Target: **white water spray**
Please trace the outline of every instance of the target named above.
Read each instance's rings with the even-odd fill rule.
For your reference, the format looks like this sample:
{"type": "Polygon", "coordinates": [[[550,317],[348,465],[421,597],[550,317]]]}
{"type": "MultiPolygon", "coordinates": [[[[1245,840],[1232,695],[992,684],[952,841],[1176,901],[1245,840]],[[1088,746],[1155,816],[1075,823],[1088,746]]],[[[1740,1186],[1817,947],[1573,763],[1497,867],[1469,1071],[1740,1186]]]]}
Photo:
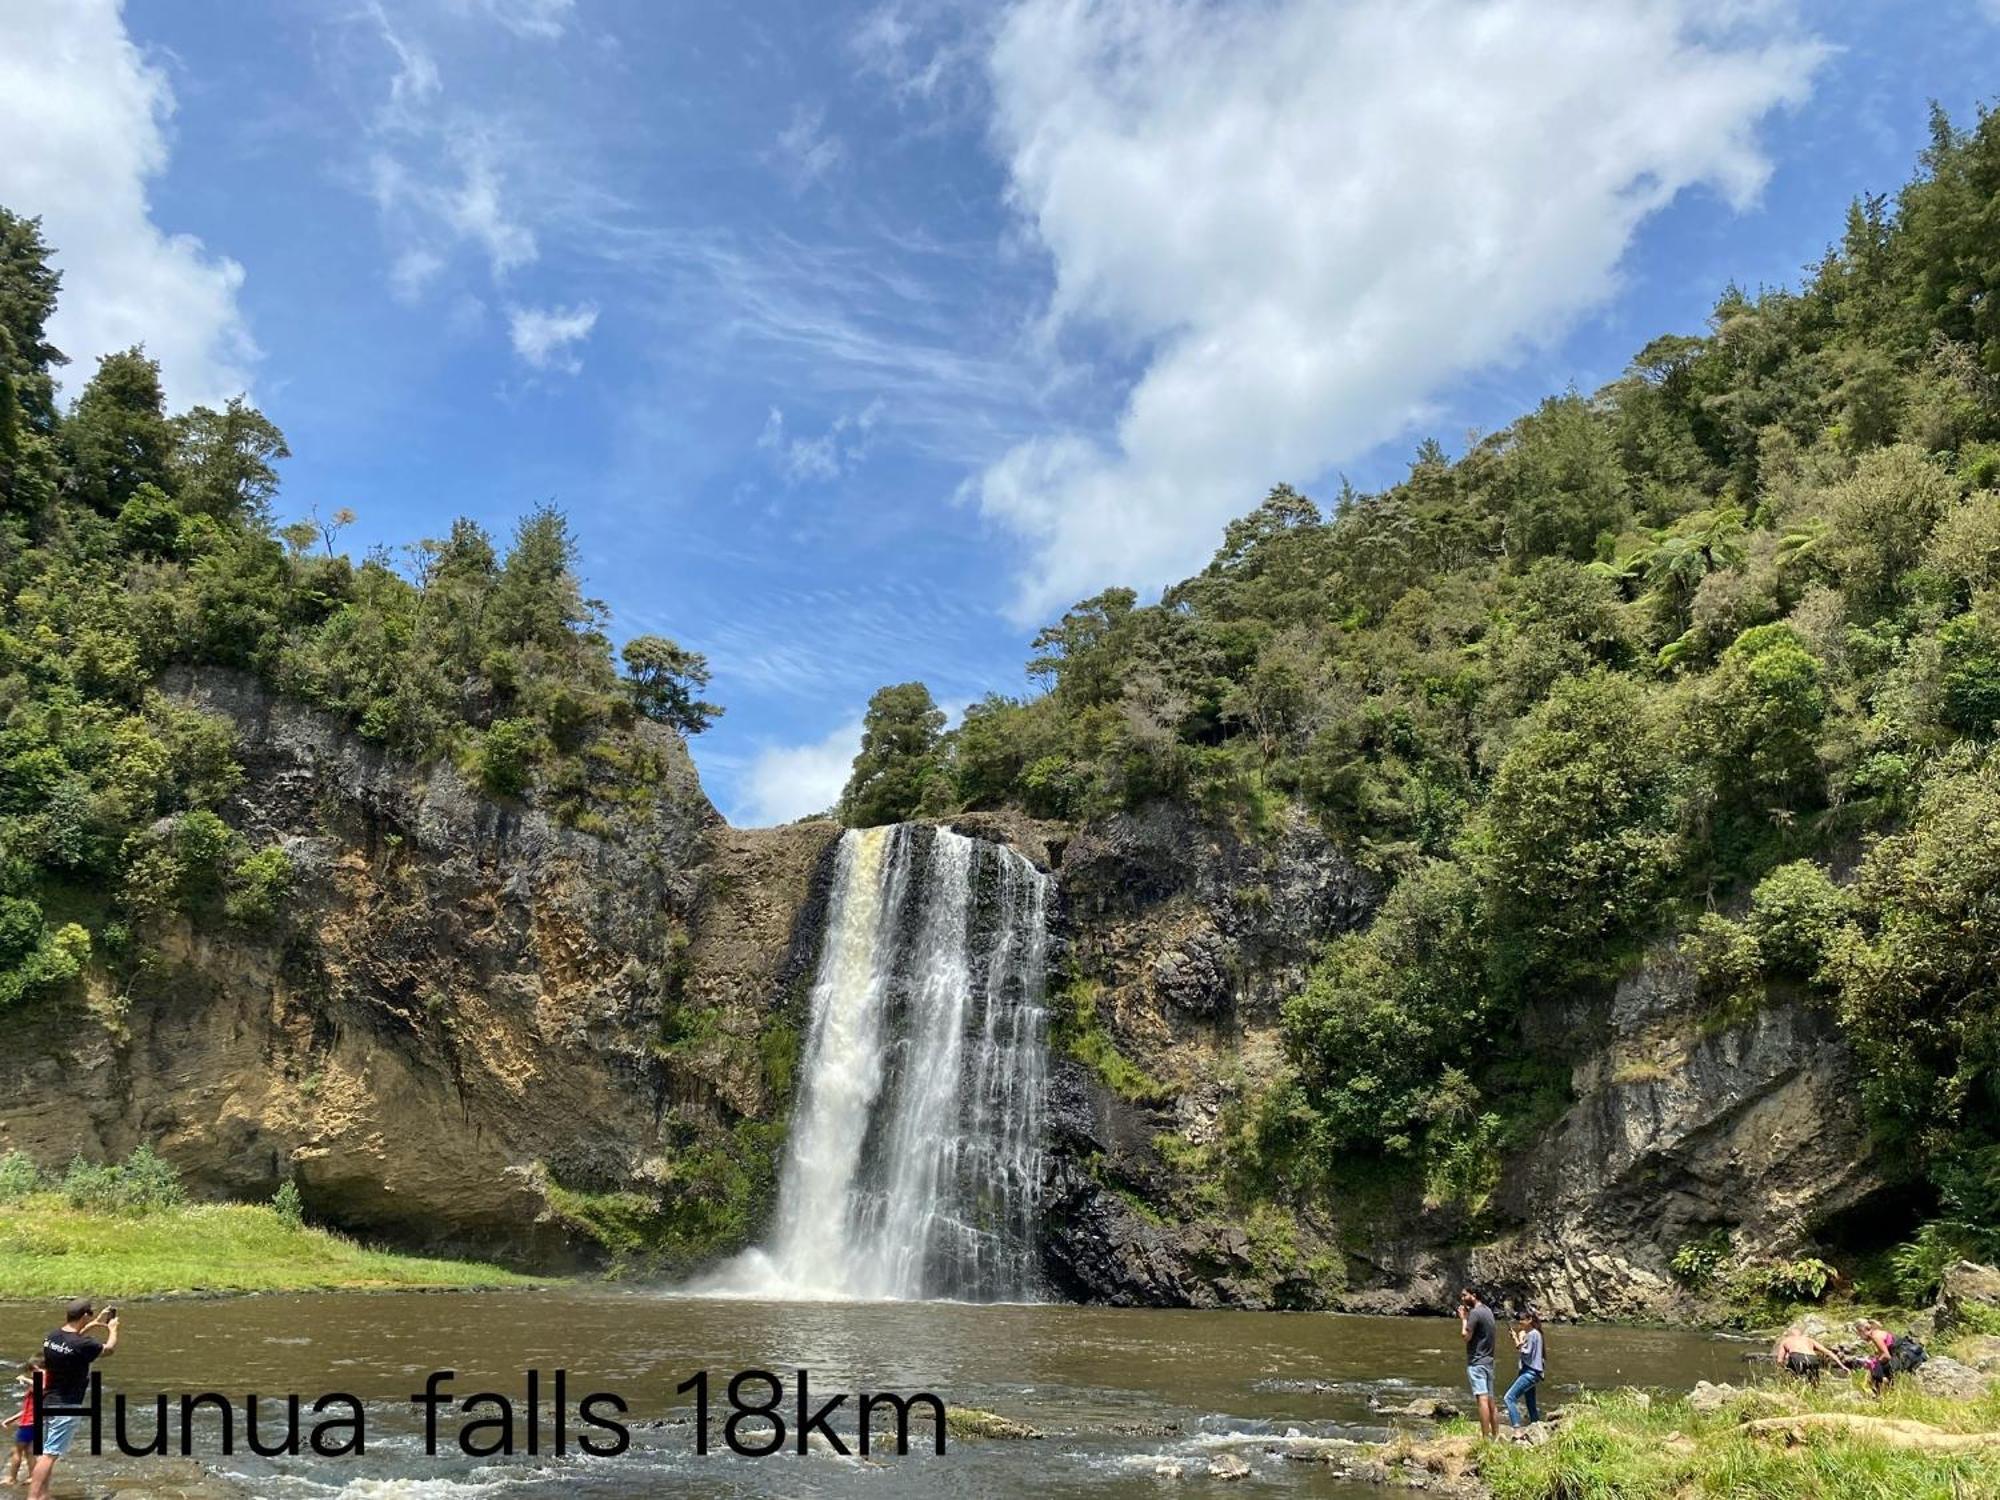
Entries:
{"type": "Polygon", "coordinates": [[[1036,1294],[1035,1211],[1041,1172],[1048,878],[1015,851],[940,829],[900,825],[846,833],[841,839],[801,1076],[772,1240],[725,1269],[712,1289],[757,1295],[824,1298],[1024,1300],[1036,1294]]]}

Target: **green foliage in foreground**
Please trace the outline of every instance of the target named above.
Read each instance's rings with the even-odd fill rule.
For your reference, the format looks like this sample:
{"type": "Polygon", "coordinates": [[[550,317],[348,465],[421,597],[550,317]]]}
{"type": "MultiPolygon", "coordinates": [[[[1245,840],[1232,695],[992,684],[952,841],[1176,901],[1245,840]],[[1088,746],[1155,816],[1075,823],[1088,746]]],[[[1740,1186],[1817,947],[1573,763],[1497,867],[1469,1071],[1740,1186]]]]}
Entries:
{"type": "MultiPolygon", "coordinates": [[[[1896,1446],[1874,1437],[1814,1432],[1797,1448],[1742,1432],[1742,1419],[1790,1412],[1793,1405],[1755,1394],[1728,1411],[1697,1415],[1683,1398],[1642,1401],[1630,1393],[1613,1393],[1573,1401],[1551,1440],[1540,1447],[1498,1442],[1480,1449],[1477,1472],[1498,1500],[1693,1500],[1697,1497],[1755,1497],[1759,1500],[1832,1500],[1865,1496],[1877,1500],[1930,1500],[1930,1496],[1988,1500],[2000,1495],[2000,1472],[1989,1449],[1982,1452],[1939,1452],[1896,1446]]],[[[1821,1393],[1800,1395],[1800,1409],[1910,1419],[1956,1432],[2000,1430],[2000,1395],[1969,1403],[1924,1397],[1907,1388],[1893,1388],[1881,1403],[1847,1404],[1837,1399],[1847,1389],[1830,1381],[1821,1393]]]]}
{"type": "Polygon", "coordinates": [[[481,1263],[415,1257],[372,1250],[329,1231],[289,1225],[273,1207],[259,1205],[190,1205],[144,1214],[74,1209],[61,1193],[36,1193],[9,1205],[0,1219],[0,1287],[9,1298],[132,1297],[187,1292],[231,1292],[422,1287],[470,1288],[533,1284],[533,1279],[481,1263]]]}

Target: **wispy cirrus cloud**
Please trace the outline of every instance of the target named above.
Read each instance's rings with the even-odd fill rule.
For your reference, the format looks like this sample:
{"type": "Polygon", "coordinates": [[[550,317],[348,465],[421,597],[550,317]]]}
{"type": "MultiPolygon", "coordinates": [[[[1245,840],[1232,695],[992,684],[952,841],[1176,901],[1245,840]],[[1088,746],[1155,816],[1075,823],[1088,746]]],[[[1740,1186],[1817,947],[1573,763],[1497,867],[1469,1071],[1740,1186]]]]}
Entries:
{"type": "Polygon", "coordinates": [[[643,284],[648,314],[675,333],[667,356],[699,367],[726,358],[737,371],[764,370],[788,388],[807,391],[858,416],[878,402],[877,437],[890,432],[911,451],[959,464],[983,462],[1012,436],[1026,433],[1048,390],[1049,371],[1022,357],[1019,340],[1030,302],[1010,305],[1001,290],[989,290],[967,317],[964,277],[977,248],[871,231],[847,241],[809,243],[781,232],[750,236],[734,230],[658,226],[614,201],[595,205],[577,228],[597,262],[643,284]]]}
{"type": "Polygon", "coordinates": [[[860,463],[866,457],[874,429],[884,416],[884,403],[876,399],[857,412],[842,412],[817,436],[802,436],[789,433],[782,409],[772,406],[756,446],[772,454],[788,483],[834,480],[860,463]]]}
{"type": "Polygon", "coordinates": [[[372,197],[392,235],[400,241],[390,272],[398,291],[409,297],[419,296],[449,263],[449,252],[456,244],[467,243],[482,251],[495,281],[538,258],[536,235],[518,218],[506,200],[502,169],[495,142],[484,134],[474,133],[452,139],[437,162],[418,167],[391,146],[377,151],[370,164],[372,197]]]}
{"type": "MultiPolygon", "coordinates": [[[[404,11],[393,15],[380,0],[370,0],[355,17],[372,36],[387,69],[373,72],[373,99],[361,109],[366,152],[361,178],[390,248],[386,279],[398,300],[415,306],[429,298],[467,254],[484,262],[486,284],[504,293],[516,273],[538,262],[543,250],[536,226],[545,206],[529,186],[549,152],[548,141],[521,127],[504,109],[478,107],[453,99],[436,53],[404,11]]],[[[548,310],[509,308],[509,341],[531,368],[575,370],[575,356],[565,348],[589,332],[588,325],[572,332],[548,310]]],[[[475,19],[489,20],[522,37],[549,39],[560,35],[570,5],[496,0],[459,0],[456,9],[475,19]]],[[[461,289],[454,317],[471,304],[461,289]]]]}
{"type": "Polygon", "coordinates": [[[551,41],[561,37],[574,14],[576,0],[452,0],[454,9],[489,18],[520,38],[542,41],[551,41]]]}
{"type": "Polygon", "coordinates": [[[826,128],[824,106],[794,105],[790,122],[776,139],[774,155],[777,164],[795,190],[802,191],[823,181],[840,165],[847,155],[846,145],[840,137],[826,128]]]}

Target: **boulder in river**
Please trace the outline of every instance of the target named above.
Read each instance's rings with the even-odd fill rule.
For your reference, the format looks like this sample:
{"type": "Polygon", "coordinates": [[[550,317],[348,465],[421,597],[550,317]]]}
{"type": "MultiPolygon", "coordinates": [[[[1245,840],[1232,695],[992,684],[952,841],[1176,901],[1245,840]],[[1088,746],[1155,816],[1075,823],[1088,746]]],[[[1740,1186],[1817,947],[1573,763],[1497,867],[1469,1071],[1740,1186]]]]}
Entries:
{"type": "Polygon", "coordinates": [[[984,1410],[952,1406],[946,1408],[946,1428],[949,1435],[956,1439],[1008,1439],[1012,1440],[1039,1439],[1043,1434],[1026,1424],[1004,1416],[984,1410]]]}
{"type": "Polygon", "coordinates": [[[1460,1409],[1450,1401],[1435,1397],[1421,1397],[1402,1403],[1389,1402],[1378,1396],[1370,1399],[1370,1409],[1379,1415],[1415,1417],[1422,1420],[1442,1421],[1460,1416],[1460,1409]]]}
{"type": "Polygon", "coordinates": [[[1249,1465],[1240,1455],[1224,1452],[1212,1459],[1207,1467],[1207,1477],[1228,1481],[1240,1480],[1249,1476],[1252,1470],[1249,1465]]]}

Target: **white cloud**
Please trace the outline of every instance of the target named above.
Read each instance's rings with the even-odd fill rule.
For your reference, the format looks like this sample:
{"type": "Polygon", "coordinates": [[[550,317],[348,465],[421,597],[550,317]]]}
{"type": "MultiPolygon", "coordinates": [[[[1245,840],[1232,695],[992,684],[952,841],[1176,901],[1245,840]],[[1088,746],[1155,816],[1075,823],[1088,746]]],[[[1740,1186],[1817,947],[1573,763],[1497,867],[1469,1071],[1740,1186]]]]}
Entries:
{"type": "Polygon", "coordinates": [[[368,121],[370,148],[366,182],[392,244],[389,280],[396,297],[409,303],[422,299],[448,267],[452,250],[463,245],[483,253],[496,283],[539,257],[538,244],[515,199],[511,177],[525,150],[497,121],[445,104],[442,74],[428,48],[394,23],[379,0],[374,0],[362,11],[395,61],[385,96],[368,121]]]}
{"type": "Polygon", "coordinates": [[[818,437],[788,437],[783,410],[773,405],[757,440],[757,448],[776,454],[779,469],[790,484],[834,480],[860,463],[869,453],[872,435],[884,412],[884,404],[879,398],[857,412],[840,414],[818,437]]]}
{"type": "Polygon", "coordinates": [[[427,50],[395,29],[378,0],[367,7],[367,13],[374,20],[383,40],[397,58],[397,69],[390,81],[390,97],[386,113],[406,121],[414,119],[424,103],[441,92],[443,82],[435,60],[427,50]]]}
{"type": "Polygon", "coordinates": [[[1766,113],[1804,98],[1824,49],[1798,33],[1779,0],[1276,0],[1233,8],[1190,0],[1020,0],[997,31],[989,58],[997,143],[1010,170],[1012,199],[1054,264],[1048,332],[1088,323],[1143,360],[1113,434],[1053,431],[1016,446],[968,486],[986,514],[1026,540],[1033,555],[1015,606],[1028,619],[1112,581],[1158,585],[1201,562],[1225,522],[1279,479],[1305,483],[1413,425],[1447,380],[1519,354],[1610,294],[1620,259],[1640,222],[1687,187],[1707,184],[1740,206],[1754,199],[1770,170],[1754,133],[1766,113]]]}
{"type": "Polygon", "coordinates": [[[767,745],[756,754],[742,777],[734,820],[739,826],[762,827],[791,821],[832,808],[844,787],[861,744],[862,722],[858,717],[840,724],[819,741],[793,746],[767,745]]]}
{"type": "Polygon", "coordinates": [[[418,171],[387,150],[377,153],[371,164],[371,194],[392,231],[405,241],[392,262],[391,279],[399,294],[419,293],[445,264],[444,246],[463,241],[484,251],[495,281],[538,257],[535,235],[513,215],[506,200],[492,142],[474,133],[453,140],[434,170],[418,171]]]}
{"type": "Polygon", "coordinates": [[[552,40],[561,35],[574,9],[574,0],[454,0],[455,9],[481,13],[516,35],[527,39],[552,40]]]}
{"type": "Polygon", "coordinates": [[[392,263],[390,275],[391,286],[399,300],[410,302],[418,301],[430,285],[445,268],[446,262],[442,255],[425,246],[411,246],[398,253],[392,263]]]}
{"type": "Polygon", "coordinates": [[[581,370],[581,362],[572,347],[587,338],[596,323],[598,311],[594,305],[585,304],[570,308],[551,307],[542,309],[521,307],[509,308],[509,328],[514,349],[527,363],[538,369],[551,369],[573,374],[581,370]]]}
{"type": "Polygon", "coordinates": [[[900,101],[953,105],[974,94],[980,60],[994,15],[986,0],[880,0],[860,18],[849,37],[850,51],[864,70],[884,80],[900,101]]]}
{"type": "Polygon", "coordinates": [[[820,181],[836,168],[846,155],[846,147],[838,136],[826,130],[824,109],[799,105],[794,108],[790,124],[779,134],[776,144],[777,162],[796,190],[802,191],[820,181]]]}
{"type": "Polygon", "coordinates": [[[125,30],[118,0],[8,0],[0,6],[0,185],[0,203],[21,214],[39,216],[65,280],[49,337],[73,360],[66,389],[79,390],[99,355],[142,342],[159,362],[171,403],[218,402],[246,389],[257,352],[237,300],[244,269],[187,234],[166,234],[152,219],[147,187],[167,166],[169,150],[164,126],[175,105],[166,76],[143,58],[125,30]]]}

